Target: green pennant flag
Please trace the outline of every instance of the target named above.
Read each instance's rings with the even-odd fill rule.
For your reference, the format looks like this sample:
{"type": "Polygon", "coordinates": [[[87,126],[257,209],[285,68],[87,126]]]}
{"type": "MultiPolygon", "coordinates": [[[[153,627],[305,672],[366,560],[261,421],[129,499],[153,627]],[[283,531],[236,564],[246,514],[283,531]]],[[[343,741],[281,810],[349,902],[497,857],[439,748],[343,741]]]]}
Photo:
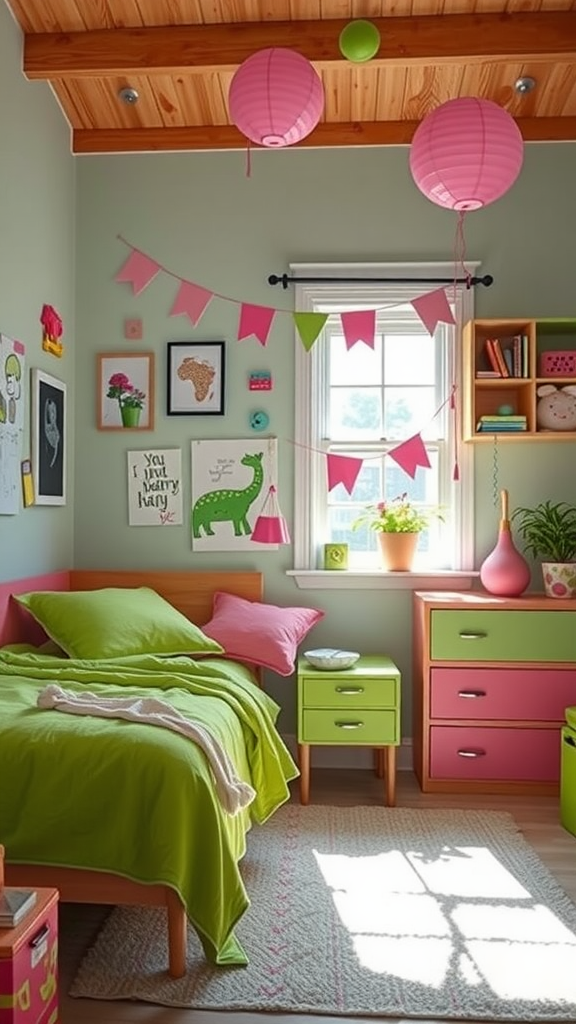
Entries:
{"type": "Polygon", "coordinates": [[[325,313],[307,312],[295,312],[293,316],[295,324],[300,336],[305,349],[309,352],[328,319],[329,314],[325,313]]]}

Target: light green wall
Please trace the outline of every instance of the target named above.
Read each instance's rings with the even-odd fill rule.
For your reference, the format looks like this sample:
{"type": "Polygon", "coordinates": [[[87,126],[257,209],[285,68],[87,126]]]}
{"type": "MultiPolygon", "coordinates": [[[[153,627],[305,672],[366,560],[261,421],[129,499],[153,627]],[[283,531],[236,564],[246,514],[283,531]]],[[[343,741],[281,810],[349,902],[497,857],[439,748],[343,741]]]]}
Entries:
{"type": "MultiPolygon", "coordinates": [[[[75,507],[75,562],[78,567],[257,568],[265,572],[267,599],[286,604],[316,604],[329,612],[312,636],[313,644],[338,644],[374,653],[386,648],[410,680],[411,596],[408,592],[300,591],[284,571],[291,567],[291,548],[255,555],[193,554],[187,526],[160,529],[127,527],[126,449],[182,445],[187,499],[189,503],[189,448],[193,437],[224,438],[251,436],[246,422],[254,402],[245,382],[250,369],[269,368],[277,383],[264,405],[271,411],[271,431],[279,437],[279,484],[282,507],[290,520],[293,506],[293,448],[294,342],[290,316],[278,316],[266,350],[255,339],[235,342],[239,306],[215,299],[196,330],[183,317],[168,317],[178,282],[163,273],[138,297],[112,279],[129,252],[116,236],[122,235],[174,273],[232,298],[290,309],[292,294],[266,285],[268,274],[285,272],[290,261],[450,259],[454,249],[455,215],[436,208],[416,191],[409,173],[407,147],[336,150],[295,150],[253,153],[251,177],[246,176],[243,152],[79,158],[78,165],[78,393],[75,507]],[[123,319],[132,316],[143,317],[145,339],[135,348],[156,352],[156,428],[151,434],[98,433],[95,426],[95,353],[128,350],[136,344],[123,341],[123,319]],[[226,339],[228,376],[226,417],[165,417],[166,345],[167,341],[226,339]]],[[[522,175],[510,193],[492,207],[467,216],[465,231],[469,258],[482,260],[483,271],[494,275],[495,285],[477,293],[477,316],[576,315],[574,256],[576,144],[528,146],[522,175]]],[[[573,444],[500,445],[499,486],[508,486],[513,504],[525,504],[546,496],[575,500],[573,444]]],[[[478,451],[476,481],[477,565],[493,545],[498,516],[493,501],[493,455],[489,448],[478,451]]],[[[288,710],[288,729],[293,723],[294,690],[288,682],[271,679],[268,686],[288,710]]],[[[410,720],[406,695],[405,731],[410,720]]]]}
{"type": "MultiPolygon", "coordinates": [[[[66,507],[31,507],[14,516],[0,516],[0,581],[69,567],[73,557],[74,372],[76,341],[74,323],[74,247],[75,167],[70,151],[69,130],[47,85],[27,82],[21,73],[22,36],[4,3],[0,5],[0,331],[25,343],[28,382],[31,367],[39,367],[68,383],[68,471],[69,499],[66,507]],[[53,305],[64,318],[66,353],[60,360],[41,351],[40,312],[44,302],[53,305]]],[[[27,425],[22,457],[29,455],[30,437],[27,425]]],[[[25,390],[26,424],[29,420],[29,387],[25,390]]]]}

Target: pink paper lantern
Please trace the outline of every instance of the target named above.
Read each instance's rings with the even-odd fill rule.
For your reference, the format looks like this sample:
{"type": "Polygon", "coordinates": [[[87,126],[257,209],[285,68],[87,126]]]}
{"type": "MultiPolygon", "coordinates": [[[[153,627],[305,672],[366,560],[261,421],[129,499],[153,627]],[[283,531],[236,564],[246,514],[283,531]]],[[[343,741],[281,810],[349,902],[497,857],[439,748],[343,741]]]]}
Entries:
{"type": "Polygon", "coordinates": [[[517,124],[509,113],[493,101],[471,97],[463,97],[446,102],[426,116],[415,132],[410,151],[410,169],[416,185],[425,196],[436,204],[445,208],[460,211],[476,210],[495,201],[508,191],[520,173],[523,160],[523,139],[517,124]]]}
{"type": "Polygon", "coordinates": [[[232,121],[245,136],[254,143],[271,148],[279,148],[295,144],[307,136],[319,122],[324,107],[324,92],[321,80],[310,62],[300,54],[288,48],[267,48],[254,53],[241,64],[233,76],[229,93],[229,108],[232,121]]]}

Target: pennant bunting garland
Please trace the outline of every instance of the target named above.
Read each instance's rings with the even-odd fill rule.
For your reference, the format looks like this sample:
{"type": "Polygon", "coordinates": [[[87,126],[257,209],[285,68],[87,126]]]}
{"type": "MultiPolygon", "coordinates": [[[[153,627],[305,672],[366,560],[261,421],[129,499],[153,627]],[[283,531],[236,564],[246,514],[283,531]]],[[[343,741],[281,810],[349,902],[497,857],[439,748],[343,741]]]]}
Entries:
{"type": "Polygon", "coordinates": [[[411,304],[432,337],[439,322],[454,324],[455,321],[448,302],[444,288],[440,288],[412,300],[411,304]]]}
{"type": "Polygon", "coordinates": [[[295,312],[293,315],[294,322],[299,334],[305,349],[309,352],[322,330],[328,318],[328,313],[304,312],[295,312]]]}
{"type": "Polygon", "coordinates": [[[363,460],[351,457],[331,454],[327,454],[326,459],[327,465],[328,491],[330,491],[341,482],[350,496],[351,495],[357,479],[363,464],[363,460]]]}
{"type": "Polygon", "coordinates": [[[242,303],[240,312],[238,333],[237,338],[239,342],[253,334],[263,347],[267,344],[269,334],[275,313],[275,309],[246,303],[242,303]]]}
{"type": "MultiPolygon", "coordinates": [[[[115,276],[115,282],[131,284],[134,296],[142,292],[161,271],[178,280],[179,286],[169,316],[185,315],[196,327],[214,296],[240,306],[237,340],[241,341],[251,336],[255,337],[262,346],[266,346],[276,313],[290,313],[304,347],[309,353],[324,327],[330,314],[317,312],[299,312],[248,303],[225,296],[173,274],[152,258],[121,239],[132,251],[115,276]]],[[[439,322],[456,324],[444,288],[440,287],[411,300],[411,304],[426,329],[432,336],[439,322]]],[[[377,308],[339,313],[347,350],[362,341],[374,350],[377,308]]],[[[414,479],[418,467],[431,468],[422,436],[418,433],[387,452],[405,473],[414,479]]],[[[329,492],[341,483],[350,495],[363,465],[363,459],[326,453],[328,488],[329,492]]],[[[458,453],[456,448],[454,455],[453,480],[459,480],[458,453]]],[[[456,416],[455,393],[456,388],[454,384],[449,399],[451,413],[456,416]]]]}
{"type": "Polygon", "coordinates": [[[162,268],[158,263],[139,251],[133,250],[131,254],[116,275],[115,280],[120,283],[123,282],[131,283],[134,295],[138,294],[145,289],[162,268]]]}
{"type": "Polygon", "coordinates": [[[430,468],[430,463],[427,452],[420,434],[416,434],[390,451],[388,453],[406,474],[414,478],[418,467],[430,468]]]}
{"type": "Polygon", "coordinates": [[[340,316],[345,339],[346,347],[349,350],[355,344],[360,341],[366,343],[370,348],[374,349],[376,319],[376,309],[342,312],[340,316]]]}
{"type": "MultiPolygon", "coordinates": [[[[115,277],[115,281],[131,283],[134,294],[140,294],[161,270],[181,282],[170,315],[187,315],[195,327],[212,298],[216,297],[240,306],[238,341],[254,335],[261,345],[266,346],[274,317],[276,313],[288,313],[293,316],[294,322],[306,351],[310,351],[328,319],[328,314],[313,312],[298,312],[247,303],[231,298],[179,277],[121,238],[132,251],[115,277]]],[[[373,309],[340,312],[340,316],[347,349],[361,341],[373,349],[375,341],[376,313],[379,309],[394,307],[397,303],[392,303],[373,309]]],[[[456,324],[444,288],[441,287],[411,300],[411,304],[428,332],[433,335],[438,322],[456,324]]]]}
{"type": "Polygon", "coordinates": [[[213,297],[214,293],[202,287],[191,282],[183,281],[180,285],[174,303],[170,312],[170,316],[182,315],[186,315],[194,326],[197,326],[205,310],[213,297]]]}

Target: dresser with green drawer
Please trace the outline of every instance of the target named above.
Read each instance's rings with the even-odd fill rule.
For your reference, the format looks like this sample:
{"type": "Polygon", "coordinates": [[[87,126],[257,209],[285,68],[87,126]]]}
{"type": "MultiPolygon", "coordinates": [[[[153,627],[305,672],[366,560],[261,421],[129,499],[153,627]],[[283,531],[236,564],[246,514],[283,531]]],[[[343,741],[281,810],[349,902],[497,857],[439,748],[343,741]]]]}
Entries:
{"type": "Polygon", "coordinates": [[[559,790],[561,731],[567,706],[576,704],[576,601],[532,595],[516,598],[499,598],[483,592],[435,593],[414,593],[414,623],[413,736],[415,771],[423,792],[548,793],[559,790]]]}
{"type": "Polygon", "coordinates": [[[384,778],[386,803],[391,806],[395,805],[396,747],[401,741],[401,678],[399,670],[390,658],[381,655],[360,657],[353,667],[345,670],[329,671],[315,669],[302,657],[298,663],[298,751],[300,774],[300,802],[308,805],[310,792],[310,747],[315,745],[336,746],[367,746],[375,749],[376,774],[384,778]]]}

